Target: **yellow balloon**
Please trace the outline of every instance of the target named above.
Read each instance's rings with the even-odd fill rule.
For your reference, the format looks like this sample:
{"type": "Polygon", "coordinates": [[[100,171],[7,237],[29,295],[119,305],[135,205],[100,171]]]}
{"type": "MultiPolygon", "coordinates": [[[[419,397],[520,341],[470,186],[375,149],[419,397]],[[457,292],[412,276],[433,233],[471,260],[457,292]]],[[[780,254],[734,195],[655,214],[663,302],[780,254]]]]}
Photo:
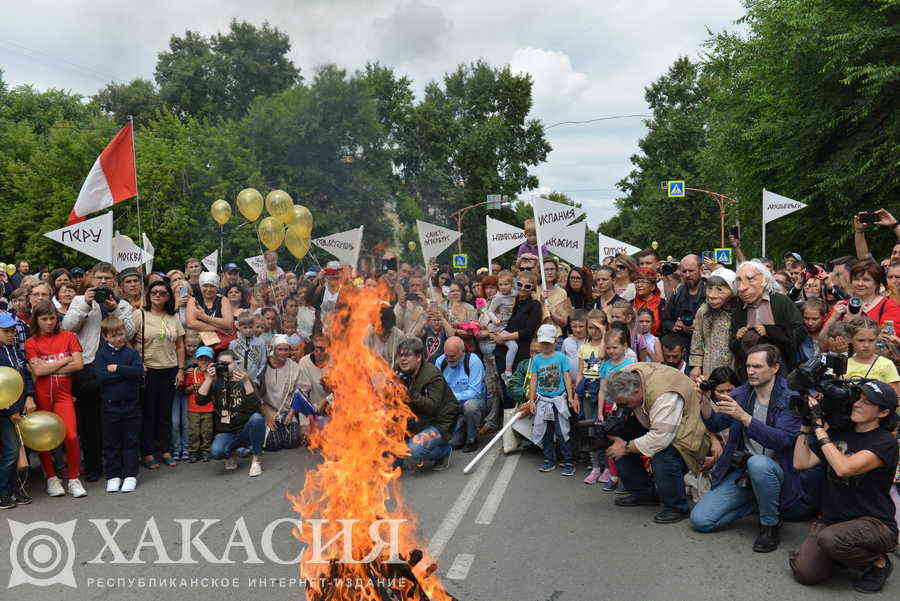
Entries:
{"type": "Polygon", "coordinates": [[[12,264],[8,264],[5,269],[8,275],[13,275],[16,271],[16,266],[12,264]]]}
{"type": "Polygon", "coordinates": [[[213,219],[220,225],[226,224],[229,220],[232,214],[232,212],[230,204],[224,200],[220,199],[212,203],[210,211],[213,219]]]}
{"type": "Polygon", "coordinates": [[[294,206],[293,201],[289,194],[282,190],[272,190],[267,196],[265,202],[266,208],[271,215],[283,223],[287,223],[294,220],[295,216],[293,209],[294,206]]]}
{"type": "Polygon", "coordinates": [[[284,239],[285,235],[285,229],[283,223],[272,217],[266,217],[259,222],[258,229],[258,236],[263,245],[269,250],[275,250],[280,246],[284,239]]]}
{"type": "Polygon", "coordinates": [[[4,263],[0,263],[0,271],[5,272],[7,268],[7,265],[4,263]]]}
{"type": "Polygon", "coordinates": [[[24,389],[24,383],[21,374],[13,368],[4,366],[0,368],[0,409],[5,409],[11,406],[20,399],[24,389]]]}
{"type": "Polygon", "coordinates": [[[653,241],[651,245],[652,249],[654,250],[658,249],[658,247],[659,245],[657,241],[653,241]]]}
{"type": "Polygon", "coordinates": [[[238,209],[245,218],[249,221],[255,221],[261,215],[263,207],[263,199],[261,194],[256,189],[248,188],[243,190],[237,195],[236,202],[238,209]]]}
{"type": "Polygon", "coordinates": [[[310,237],[313,225],[313,218],[310,212],[305,206],[299,205],[294,205],[293,209],[294,213],[294,218],[290,226],[301,236],[310,237]]]}
{"type": "Polygon", "coordinates": [[[407,246],[410,251],[415,251],[417,246],[415,241],[410,241],[407,246]]]}
{"type": "Polygon", "coordinates": [[[45,411],[36,411],[22,417],[18,424],[23,443],[28,447],[37,451],[51,451],[62,443],[66,434],[66,428],[62,419],[54,413],[45,411]]]}
{"type": "Polygon", "coordinates": [[[289,228],[285,234],[284,239],[285,245],[291,253],[293,255],[298,259],[303,258],[309,250],[311,242],[309,237],[299,236],[295,230],[289,228]]]}

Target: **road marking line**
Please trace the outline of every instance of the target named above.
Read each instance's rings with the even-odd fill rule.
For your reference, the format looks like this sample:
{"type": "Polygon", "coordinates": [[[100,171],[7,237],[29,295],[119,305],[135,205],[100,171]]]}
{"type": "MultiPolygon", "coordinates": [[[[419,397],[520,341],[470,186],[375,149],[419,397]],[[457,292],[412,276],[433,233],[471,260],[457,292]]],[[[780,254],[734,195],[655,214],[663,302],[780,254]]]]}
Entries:
{"type": "Polygon", "coordinates": [[[473,554],[465,553],[457,555],[446,575],[447,579],[458,580],[465,580],[474,561],[475,557],[473,554]]]}
{"type": "Polygon", "coordinates": [[[495,452],[490,454],[484,458],[476,472],[472,475],[461,493],[443,520],[438,529],[429,541],[428,552],[434,562],[439,559],[449,541],[461,522],[486,478],[499,453],[495,452]]]}
{"type": "Polygon", "coordinates": [[[491,524],[499,508],[504,494],[514,475],[519,459],[521,455],[517,453],[506,458],[496,481],[488,494],[484,504],[481,510],[475,520],[475,524],[482,525],[487,525],[491,524]]]}

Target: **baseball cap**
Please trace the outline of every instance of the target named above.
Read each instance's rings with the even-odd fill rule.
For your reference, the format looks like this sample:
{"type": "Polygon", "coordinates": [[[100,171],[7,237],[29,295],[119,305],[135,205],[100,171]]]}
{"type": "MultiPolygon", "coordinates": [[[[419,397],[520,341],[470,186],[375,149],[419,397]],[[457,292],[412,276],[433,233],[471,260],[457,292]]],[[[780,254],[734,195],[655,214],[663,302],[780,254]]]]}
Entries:
{"type": "Polygon", "coordinates": [[[786,259],[790,258],[796,261],[803,261],[802,256],[795,252],[788,252],[784,254],[783,258],[786,259]]]}
{"type": "Polygon", "coordinates": [[[17,323],[16,318],[12,314],[5,312],[0,312],[0,328],[6,328],[15,327],[17,323]]]}
{"type": "Polygon", "coordinates": [[[85,270],[83,268],[79,267],[74,267],[70,269],[70,272],[72,276],[82,276],[85,274],[85,270]]]}
{"type": "Polygon", "coordinates": [[[340,262],[336,261],[329,261],[324,268],[324,272],[326,276],[332,275],[339,275],[341,270],[341,266],[340,262]]]}
{"type": "Polygon", "coordinates": [[[231,262],[231,263],[226,264],[223,270],[225,272],[238,271],[240,270],[239,266],[235,263],[231,262]]]}
{"type": "Polygon", "coordinates": [[[215,273],[209,272],[202,272],[199,277],[199,282],[200,286],[207,285],[211,285],[218,286],[218,278],[215,273]]]}
{"type": "Polygon", "coordinates": [[[897,396],[890,384],[876,380],[868,379],[863,382],[860,386],[862,392],[869,401],[882,409],[893,411],[897,408],[897,396]]]}
{"type": "Polygon", "coordinates": [[[214,359],[214,352],[212,348],[207,346],[202,346],[197,349],[195,353],[194,358],[206,357],[210,359],[214,359]]]}
{"type": "Polygon", "coordinates": [[[537,331],[537,340],[542,343],[544,342],[555,343],[557,335],[557,330],[555,326],[551,324],[544,324],[539,327],[537,331]]]}
{"type": "Polygon", "coordinates": [[[138,278],[142,278],[141,273],[137,269],[133,267],[128,268],[124,269],[117,275],[117,281],[121,284],[126,277],[133,276],[137,276],[138,278]]]}

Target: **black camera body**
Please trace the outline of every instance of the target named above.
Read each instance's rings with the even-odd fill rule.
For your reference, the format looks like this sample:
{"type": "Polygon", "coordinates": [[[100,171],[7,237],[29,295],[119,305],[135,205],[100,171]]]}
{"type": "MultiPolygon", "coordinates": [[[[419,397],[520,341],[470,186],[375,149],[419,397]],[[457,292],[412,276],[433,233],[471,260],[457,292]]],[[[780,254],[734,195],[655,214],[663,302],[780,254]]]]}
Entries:
{"type": "Polygon", "coordinates": [[[217,379],[218,378],[222,378],[226,376],[229,371],[229,363],[221,361],[216,361],[214,364],[217,379]]]}
{"type": "Polygon", "coordinates": [[[846,430],[853,426],[850,417],[853,405],[860,395],[859,381],[853,379],[844,381],[839,378],[847,372],[847,357],[841,354],[826,353],[809,360],[790,373],[787,378],[790,388],[799,394],[791,399],[790,409],[808,423],[812,423],[813,418],[805,396],[812,390],[822,393],[822,398],[819,402],[824,420],[835,430],[846,430]],[[833,377],[828,374],[829,369],[833,372],[833,377]]]}
{"type": "Polygon", "coordinates": [[[663,276],[670,276],[674,274],[677,270],[677,266],[673,263],[669,262],[665,262],[660,265],[659,269],[659,273],[663,276]]]}
{"type": "Polygon", "coordinates": [[[719,384],[720,383],[709,379],[699,382],[699,388],[703,391],[708,393],[712,393],[719,384]]]}
{"type": "Polygon", "coordinates": [[[630,409],[623,407],[617,407],[604,421],[600,422],[592,419],[579,421],[576,426],[578,434],[589,441],[589,447],[593,450],[605,450],[614,443],[609,437],[614,436],[626,440],[632,440],[646,433],[647,429],[642,426],[630,409]]]}
{"type": "Polygon", "coordinates": [[[94,293],[94,299],[100,304],[104,304],[108,300],[113,297],[112,290],[108,287],[104,286],[100,286],[95,288],[94,293]]]}
{"type": "Polygon", "coordinates": [[[681,313],[680,318],[683,324],[688,327],[692,327],[694,322],[694,312],[687,310],[685,310],[681,313]]]}
{"type": "Polygon", "coordinates": [[[875,212],[863,212],[858,215],[858,220],[860,223],[871,224],[878,223],[881,218],[879,214],[875,212]]]}
{"type": "Polygon", "coordinates": [[[846,293],[843,289],[837,286],[830,286],[832,287],[826,288],[824,292],[830,295],[839,300],[846,300],[850,299],[850,295],[846,293]]]}

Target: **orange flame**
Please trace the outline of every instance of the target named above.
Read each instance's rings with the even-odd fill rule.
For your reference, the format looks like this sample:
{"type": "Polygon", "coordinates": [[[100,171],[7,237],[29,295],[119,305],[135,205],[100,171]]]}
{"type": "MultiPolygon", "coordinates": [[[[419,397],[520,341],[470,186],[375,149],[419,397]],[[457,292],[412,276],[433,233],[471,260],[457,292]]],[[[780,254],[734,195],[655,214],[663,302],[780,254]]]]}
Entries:
{"type": "MultiPolygon", "coordinates": [[[[377,520],[392,519],[406,520],[400,527],[399,551],[406,558],[413,549],[425,549],[415,538],[417,522],[415,514],[404,505],[398,480],[402,471],[394,465],[396,458],[407,456],[407,420],[415,416],[407,404],[407,391],[386,362],[363,344],[371,324],[379,323],[380,300],[378,291],[357,289],[346,285],[341,292],[341,303],[330,316],[329,360],[325,370],[325,381],[333,394],[330,417],[324,428],[312,429],[309,448],[319,453],[323,460],[318,467],[307,472],[304,487],[299,495],[288,495],[296,512],[305,520],[324,519],[320,540],[328,541],[341,534],[342,526],[337,520],[357,519],[352,529],[353,558],[358,561],[370,554],[376,546],[369,534],[369,526],[377,520]]],[[[308,545],[301,558],[300,575],[308,580],[307,589],[314,599],[323,593],[320,579],[332,577],[329,564],[311,563],[313,545],[311,528],[305,526],[294,535],[308,545]]],[[[429,567],[432,563],[427,554],[412,571],[427,595],[432,601],[451,601],[438,578],[429,567]]],[[[356,601],[362,599],[380,599],[370,585],[362,589],[345,587],[330,598],[336,601],[356,601]]],[[[370,564],[340,564],[340,578],[358,578],[367,583],[373,576],[370,564]]],[[[342,542],[325,549],[325,559],[340,559],[342,542]]],[[[385,548],[373,563],[389,560],[389,550],[385,548]]]]}

